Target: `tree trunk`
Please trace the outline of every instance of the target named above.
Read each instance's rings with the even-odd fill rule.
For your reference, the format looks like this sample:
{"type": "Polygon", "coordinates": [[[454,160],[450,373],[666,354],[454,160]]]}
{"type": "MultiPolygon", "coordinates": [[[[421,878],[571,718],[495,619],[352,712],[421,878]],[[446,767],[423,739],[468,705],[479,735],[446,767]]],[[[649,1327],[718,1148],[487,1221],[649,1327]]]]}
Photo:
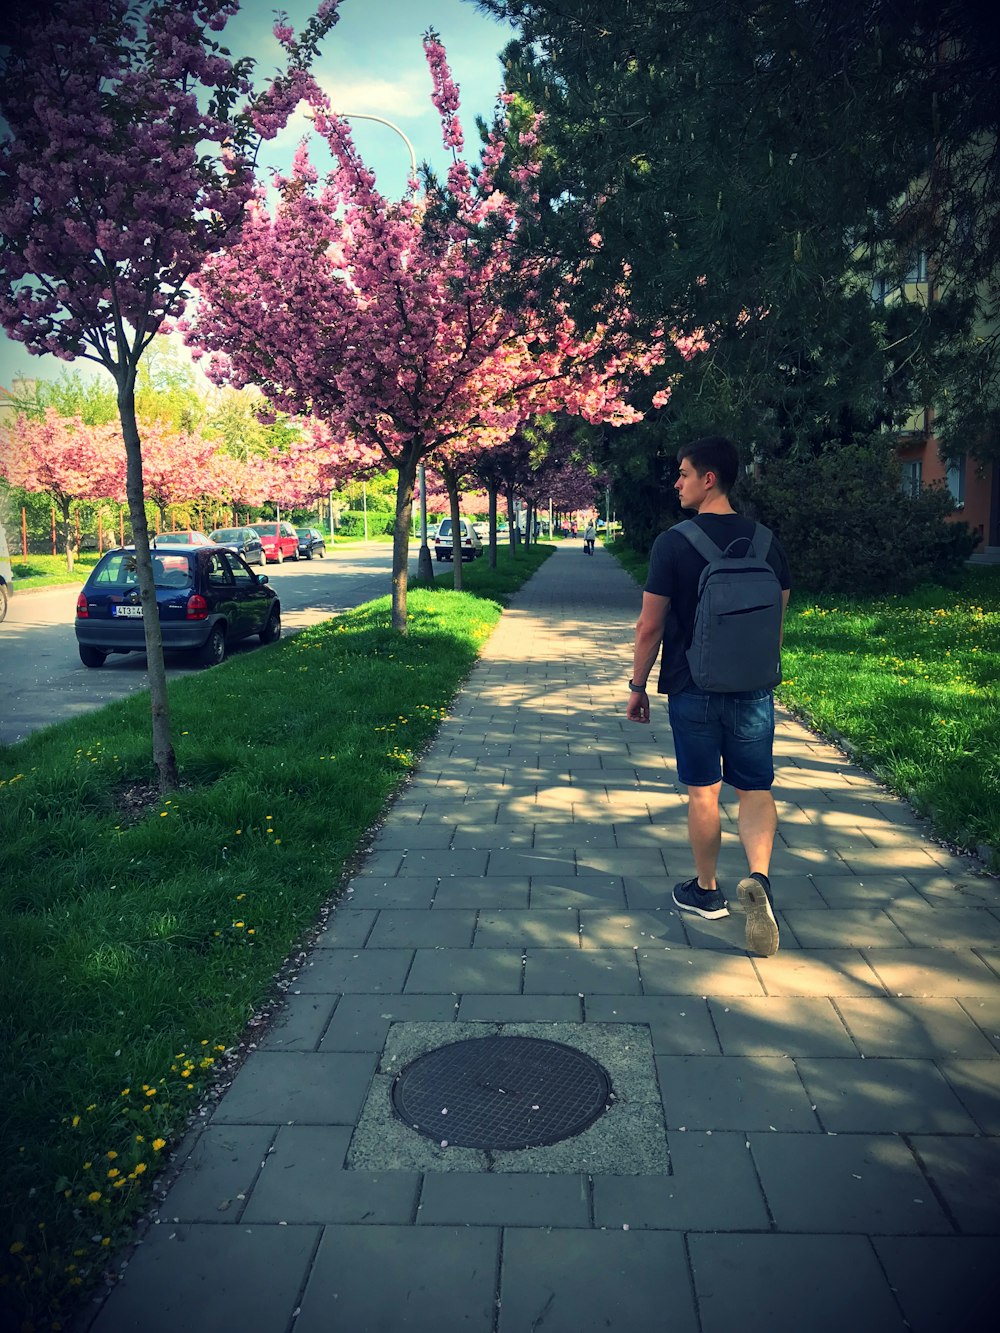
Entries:
{"type": "Polygon", "coordinates": [[[68,572],[72,572],[78,551],[78,543],[75,537],[75,530],[72,523],[70,509],[72,503],[71,498],[60,496],[59,501],[62,522],[65,557],[68,572]]]}
{"type": "Polygon", "coordinates": [[[513,487],[508,487],[505,494],[508,520],[508,537],[510,550],[512,557],[516,556],[518,534],[513,487]]]}
{"type": "Polygon", "coordinates": [[[127,458],[127,495],[143,616],[151,710],[153,760],[157,770],[160,790],[164,792],[175,790],[179,782],[176,756],[171,742],[169,708],[161,631],[154,586],[145,503],[140,439],[135,415],[134,370],[123,366],[118,384],[118,404],[127,458]]]}
{"type": "Polygon", "coordinates": [[[525,542],[526,546],[530,546],[534,537],[535,509],[535,502],[532,500],[528,502],[526,515],[525,538],[525,542]]]}
{"type": "Polygon", "coordinates": [[[421,456],[419,444],[415,442],[398,465],[398,473],[393,544],[392,593],[392,627],[402,634],[407,634],[407,604],[409,541],[412,504],[417,466],[421,456]]]}
{"type": "Polygon", "coordinates": [[[490,484],[487,489],[488,493],[489,555],[489,565],[491,569],[497,569],[497,536],[496,532],[497,520],[497,488],[495,484],[490,484]]]}
{"type": "Polygon", "coordinates": [[[462,590],[463,557],[462,552],[462,534],[458,480],[457,474],[446,465],[442,465],[441,472],[449,498],[452,527],[452,546],[453,588],[457,591],[462,590]]]}

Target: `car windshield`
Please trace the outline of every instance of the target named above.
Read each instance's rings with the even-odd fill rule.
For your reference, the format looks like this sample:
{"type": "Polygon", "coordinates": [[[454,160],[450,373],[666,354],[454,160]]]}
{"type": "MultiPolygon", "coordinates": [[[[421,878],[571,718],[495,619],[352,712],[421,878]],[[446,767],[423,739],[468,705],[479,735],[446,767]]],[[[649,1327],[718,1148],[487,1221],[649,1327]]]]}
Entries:
{"type": "Polygon", "coordinates": [[[306,528],[298,528],[297,531],[299,537],[303,538],[307,538],[311,537],[312,533],[310,529],[306,528]]]}
{"type": "Polygon", "coordinates": [[[451,519],[445,519],[441,521],[438,531],[438,536],[443,536],[450,535],[451,531],[451,519]]]}
{"type": "Polygon", "coordinates": [[[260,523],[251,525],[253,531],[260,535],[274,535],[277,530],[277,524],[273,523],[260,523]]]}
{"type": "Polygon", "coordinates": [[[215,530],[211,535],[212,539],[217,542],[231,542],[241,540],[242,535],[240,530],[233,529],[215,530]]]}

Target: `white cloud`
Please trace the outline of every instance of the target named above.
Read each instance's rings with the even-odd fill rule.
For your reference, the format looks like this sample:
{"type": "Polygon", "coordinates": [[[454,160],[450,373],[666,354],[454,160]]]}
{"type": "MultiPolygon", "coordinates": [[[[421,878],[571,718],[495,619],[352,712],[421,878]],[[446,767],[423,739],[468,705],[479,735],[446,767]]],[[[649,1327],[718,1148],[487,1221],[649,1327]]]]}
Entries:
{"type": "Polygon", "coordinates": [[[430,99],[431,85],[429,74],[425,70],[405,73],[392,80],[376,77],[355,77],[339,78],[321,75],[317,80],[329,98],[335,111],[375,114],[390,117],[423,117],[434,110],[430,99]]]}

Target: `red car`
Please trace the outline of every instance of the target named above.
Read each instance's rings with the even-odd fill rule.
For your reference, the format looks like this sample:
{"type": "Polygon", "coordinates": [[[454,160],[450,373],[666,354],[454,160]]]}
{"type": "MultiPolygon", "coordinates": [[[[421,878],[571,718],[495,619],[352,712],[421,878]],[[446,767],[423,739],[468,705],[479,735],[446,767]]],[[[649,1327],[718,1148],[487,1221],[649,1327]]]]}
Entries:
{"type": "Polygon", "coordinates": [[[266,559],[280,564],[286,557],[297,561],[299,557],[299,539],[297,531],[290,523],[282,521],[269,521],[249,525],[260,537],[266,559]]]}

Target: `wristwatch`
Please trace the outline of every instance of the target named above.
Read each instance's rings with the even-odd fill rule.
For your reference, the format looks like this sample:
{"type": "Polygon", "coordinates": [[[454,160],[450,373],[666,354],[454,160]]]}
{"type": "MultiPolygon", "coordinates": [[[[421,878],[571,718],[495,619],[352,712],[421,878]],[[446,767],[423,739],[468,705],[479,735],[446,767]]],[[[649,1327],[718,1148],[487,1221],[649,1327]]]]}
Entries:
{"type": "Polygon", "coordinates": [[[646,686],[637,684],[631,679],[629,679],[628,684],[630,691],[635,692],[639,692],[646,693],[646,686]]]}

